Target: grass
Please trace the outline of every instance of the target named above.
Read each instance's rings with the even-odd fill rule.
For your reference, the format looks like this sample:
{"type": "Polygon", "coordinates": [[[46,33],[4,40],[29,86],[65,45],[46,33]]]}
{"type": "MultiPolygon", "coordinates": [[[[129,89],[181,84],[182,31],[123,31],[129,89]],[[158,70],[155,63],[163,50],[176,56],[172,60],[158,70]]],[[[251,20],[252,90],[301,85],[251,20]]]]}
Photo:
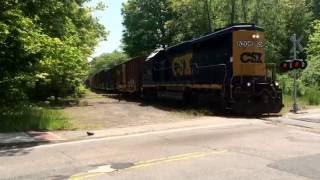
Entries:
{"type": "MultiPolygon", "coordinates": [[[[293,103],[293,99],[291,95],[289,95],[283,94],[283,100],[284,108],[282,110],[283,113],[287,113],[288,112],[292,109],[293,103]]],[[[297,104],[300,106],[298,107],[305,108],[307,107],[307,103],[303,100],[305,99],[298,98],[297,101],[298,99],[297,104]]]]}
{"type": "Polygon", "coordinates": [[[65,117],[62,110],[58,110],[54,109],[37,107],[27,106],[18,107],[13,109],[0,111],[0,132],[13,132],[33,130],[39,130],[37,131],[46,130],[59,130],[66,129],[70,128],[70,124],[65,117]]]}
{"type": "MultiPolygon", "coordinates": [[[[306,92],[306,94],[304,96],[298,97],[297,102],[300,108],[304,109],[316,107],[319,107],[320,103],[320,93],[316,91],[309,91],[311,92],[306,92]]],[[[284,108],[283,108],[282,112],[288,112],[292,109],[293,101],[292,95],[290,95],[284,94],[283,97],[284,108]]]]}
{"type": "Polygon", "coordinates": [[[304,97],[304,99],[309,105],[316,106],[320,105],[320,92],[316,89],[308,89],[307,88],[306,93],[304,97]]]}

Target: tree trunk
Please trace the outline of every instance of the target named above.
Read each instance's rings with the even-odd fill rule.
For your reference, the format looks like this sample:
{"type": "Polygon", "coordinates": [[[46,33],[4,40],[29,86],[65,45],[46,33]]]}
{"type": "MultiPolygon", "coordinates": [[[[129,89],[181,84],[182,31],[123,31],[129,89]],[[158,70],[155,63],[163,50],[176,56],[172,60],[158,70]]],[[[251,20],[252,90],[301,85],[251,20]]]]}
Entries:
{"type": "Polygon", "coordinates": [[[206,0],[206,10],[207,14],[208,28],[209,32],[212,32],[211,16],[210,14],[211,12],[211,0],[206,0]]]}
{"type": "Polygon", "coordinates": [[[247,13],[248,7],[247,9],[248,1],[249,0],[242,0],[242,4],[243,18],[244,23],[247,23],[247,13]]]}
{"type": "Polygon", "coordinates": [[[253,19],[253,21],[255,24],[259,24],[259,18],[260,20],[259,14],[261,3],[261,1],[259,0],[257,0],[256,3],[255,11],[253,19]]]}
{"type": "Polygon", "coordinates": [[[231,0],[231,9],[230,20],[230,24],[234,24],[235,20],[235,6],[236,0],[231,0]]]}

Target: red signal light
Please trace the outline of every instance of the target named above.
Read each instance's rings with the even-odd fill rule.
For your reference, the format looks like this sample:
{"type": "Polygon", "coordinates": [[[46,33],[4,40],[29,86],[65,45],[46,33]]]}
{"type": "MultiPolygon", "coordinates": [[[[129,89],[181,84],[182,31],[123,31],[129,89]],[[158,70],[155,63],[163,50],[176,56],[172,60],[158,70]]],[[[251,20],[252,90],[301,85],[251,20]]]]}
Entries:
{"type": "Polygon", "coordinates": [[[283,62],[280,64],[280,69],[285,72],[291,70],[291,66],[290,68],[291,63],[287,61],[283,62]]]}
{"type": "Polygon", "coordinates": [[[288,68],[288,64],[286,63],[285,62],[282,66],[283,69],[287,69],[288,68]]]}
{"type": "Polygon", "coordinates": [[[294,60],[292,63],[293,70],[294,69],[299,69],[301,66],[301,61],[299,60],[294,60]]]}

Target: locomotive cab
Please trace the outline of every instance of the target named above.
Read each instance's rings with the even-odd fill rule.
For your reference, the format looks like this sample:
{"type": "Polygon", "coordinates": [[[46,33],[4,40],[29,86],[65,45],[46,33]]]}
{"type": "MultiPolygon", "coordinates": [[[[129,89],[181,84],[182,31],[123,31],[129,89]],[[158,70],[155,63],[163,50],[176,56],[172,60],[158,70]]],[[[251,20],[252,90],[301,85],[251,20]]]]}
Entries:
{"type": "Polygon", "coordinates": [[[228,86],[229,101],[233,110],[241,112],[246,112],[248,113],[253,112],[257,113],[272,112],[276,113],[280,111],[283,106],[282,101],[282,93],[278,83],[275,79],[275,66],[265,63],[264,37],[264,33],[262,29],[258,30],[239,30],[233,32],[232,49],[232,56],[230,59],[232,66],[232,76],[226,86],[228,86]]]}

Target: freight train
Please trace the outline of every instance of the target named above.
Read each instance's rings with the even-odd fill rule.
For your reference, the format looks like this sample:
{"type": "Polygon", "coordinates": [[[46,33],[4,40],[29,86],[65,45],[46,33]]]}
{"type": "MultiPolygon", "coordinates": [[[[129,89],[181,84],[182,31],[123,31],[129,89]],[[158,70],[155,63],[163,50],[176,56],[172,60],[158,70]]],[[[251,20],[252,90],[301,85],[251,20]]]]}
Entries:
{"type": "Polygon", "coordinates": [[[93,89],[107,90],[122,93],[133,93],[148,98],[168,98],[182,99],[187,102],[194,101],[201,98],[206,100],[220,108],[227,109],[233,112],[254,114],[273,113],[279,112],[283,108],[282,97],[282,91],[278,83],[275,79],[275,69],[271,66],[265,63],[265,43],[264,30],[260,27],[253,24],[238,24],[219,29],[214,32],[193,40],[187,41],[165,49],[158,49],[146,57],[139,57],[131,59],[126,62],[111,69],[101,71],[92,76],[88,81],[88,86],[93,89]]]}

